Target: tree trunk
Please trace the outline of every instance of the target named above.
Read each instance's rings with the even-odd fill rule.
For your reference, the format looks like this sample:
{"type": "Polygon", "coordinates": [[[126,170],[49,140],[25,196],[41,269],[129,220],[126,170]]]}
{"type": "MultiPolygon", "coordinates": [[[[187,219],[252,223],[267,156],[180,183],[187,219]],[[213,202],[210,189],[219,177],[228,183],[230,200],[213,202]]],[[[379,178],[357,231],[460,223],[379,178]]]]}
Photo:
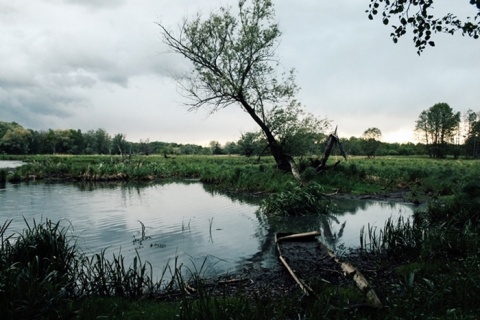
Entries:
{"type": "Polygon", "coordinates": [[[240,102],[244,109],[261,128],[267,140],[268,145],[271,153],[274,158],[278,168],[284,171],[292,171],[293,158],[289,155],[285,153],[283,148],[278,142],[273,135],[269,127],[265,123],[257,114],[252,106],[250,106],[246,100],[240,95],[240,102]]]}

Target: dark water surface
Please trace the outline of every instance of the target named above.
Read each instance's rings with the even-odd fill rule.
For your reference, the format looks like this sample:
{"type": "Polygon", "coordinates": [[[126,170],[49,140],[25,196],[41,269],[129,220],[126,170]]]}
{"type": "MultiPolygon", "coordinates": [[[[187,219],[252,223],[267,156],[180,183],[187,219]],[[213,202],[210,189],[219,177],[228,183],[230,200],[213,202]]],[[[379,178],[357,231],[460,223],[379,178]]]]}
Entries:
{"type": "Polygon", "coordinates": [[[234,198],[211,191],[201,183],[181,181],[162,184],[71,184],[61,183],[49,184],[40,182],[0,185],[0,223],[12,219],[9,232],[20,232],[25,226],[24,218],[30,223],[49,219],[55,222],[62,220],[62,224],[70,228],[69,233],[77,238],[78,246],[87,252],[96,253],[107,248],[107,257],[121,253],[130,262],[138,252],[143,261],[148,260],[154,267],[157,276],[167,263],[173,266],[174,259],[197,272],[206,261],[202,271],[206,274],[217,274],[234,271],[238,267],[253,259],[265,266],[277,262],[271,240],[275,231],[300,232],[318,230],[322,232],[322,240],[333,248],[358,246],[360,228],[369,224],[381,228],[389,217],[410,216],[415,207],[405,204],[371,201],[352,201],[342,200],[333,214],[318,216],[268,218],[258,213],[258,200],[234,198]],[[146,227],[142,236],[142,224],[146,227]]]}

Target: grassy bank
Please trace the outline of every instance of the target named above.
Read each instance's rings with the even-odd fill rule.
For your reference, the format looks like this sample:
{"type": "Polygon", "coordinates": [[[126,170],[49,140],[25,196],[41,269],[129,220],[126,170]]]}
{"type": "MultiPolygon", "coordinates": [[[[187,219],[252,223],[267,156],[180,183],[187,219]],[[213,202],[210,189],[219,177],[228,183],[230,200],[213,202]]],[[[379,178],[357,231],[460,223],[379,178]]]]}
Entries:
{"type": "MultiPolygon", "coordinates": [[[[285,189],[286,182],[294,182],[293,176],[278,171],[271,157],[264,157],[260,159],[235,156],[179,156],[167,158],[160,156],[133,156],[129,158],[123,158],[119,156],[69,156],[42,155],[38,156],[0,156],[0,159],[21,160],[27,162],[5,178],[11,181],[48,180],[62,180],[91,182],[102,181],[151,181],[176,178],[198,179],[203,182],[217,186],[222,189],[237,192],[277,192],[285,189]]],[[[358,194],[383,194],[399,190],[410,191],[410,201],[423,201],[425,196],[434,197],[453,195],[463,181],[468,180],[480,170],[480,162],[472,160],[439,160],[417,157],[383,157],[371,159],[357,157],[341,163],[320,175],[315,174],[314,168],[305,167],[303,163],[308,164],[308,159],[296,159],[301,168],[307,168],[301,172],[304,179],[321,185],[325,192],[334,192],[358,194]]],[[[331,164],[337,160],[332,158],[331,164]]]]}

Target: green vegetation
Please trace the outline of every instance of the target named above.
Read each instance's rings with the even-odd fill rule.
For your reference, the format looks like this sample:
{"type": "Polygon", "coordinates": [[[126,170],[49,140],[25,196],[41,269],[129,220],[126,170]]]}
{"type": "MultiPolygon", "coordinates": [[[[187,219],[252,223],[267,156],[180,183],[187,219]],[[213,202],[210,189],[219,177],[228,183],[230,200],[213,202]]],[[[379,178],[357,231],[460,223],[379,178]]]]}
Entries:
{"type": "MultiPolygon", "coordinates": [[[[295,181],[291,174],[280,173],[271,157],[263,157],[259,159],[236,156],[179,156],[168,158],[160,156],[133,156],[126,159],[120,156],[12,156],[0,155],[0,159],[21,160],[27,163],[6,176],[8,181],[53,180],[86,182],[109,181],[127,182],[132,181],[151,181],[169,179],[197,179],[220,189],[237,192],[270,193],[292,189],[287,183],[295,181]]],[[[319,175],[307,165],[300,165],[302,177],[306,181],[319,184],[327,194],[334,192],[360,194],[387,194],[394,191],[408,191],[408,199],[415,202],[423,202],[428,198],[433,198],[453,195],[463,182],[470,180],[474,172],[480,172],[480,162],[472,160],[459,160],[431,159],[423,157],[379,157],[372,159],[352,157],[349,160],[331,168],[319,175]]],[[[313,162],[316,160],[299,158],[298,163],[313,162]]],[[[338,159],[331,157],[332,164],[338,159]]]]}
{"type": "Polygon", "coordinates": [[[294,215],[319,214],[328,213],[332,203],[330,199],[324,194],[324,190],[318,183],[310,183],[305,186],[301,186],[290,181],[285,187],[285,190],[272,195],[264,200],[260,206],[260,210],[269,215],[294,215]]]}
{"type": "Polygon", "coordinates": [[[7,235],[8,221],[0,229],[1,244],[0,259],[0,306],[6,318],[74,318],[87,319],[99,317],[121,318],[213,319],[217,318],[254,319],[375,318],[430,318],[473,319],[479,313],[477,299],[480,292],[478,266],[480,262],[479,251],[480,163],[476,161],[403,157],[352,158],[318,175],[307,166],[301,174],[307,185],[301,188],[290,174],[281,173],[272,158],[255,159],[235,156],[182,156],[171,158],[156,156],[141,156],[125,159],[120,156],[7,156],[29,163],[7,175],[7,179],[29,180],[34,174],[37,179],[81,180],[90,183],[101,180],[128,181],[180,178],[196,178],[218,189],[233,192],[272,193],[262,206],[266,212],[277,212],[281,214],[301,214],[321,211],[330,204],[326,196],[339,192],[381,195],[400,190],[408,193],[409,200],[428,201],[428,208],[422,212],[417,212],[413,220],[389,221],[381,230],[368,226],[361,232],[362,245],[356,259],[374,259],[371,268],[391,270],[386,278],[370,277],[386,308],[379,310],[341,307],[356,299],[356,288],[337,287],[318,279],[307,279],[319,294],[315,299],[303,297],[300,293],[278,299],[243,295],[241,291],[233,295],[226,292],[219,295],[202,288],[201,271],[186,279],[176,266],[153,278],[149,263],[138,258],[128,267],[121,256],[106,257],[104,251],[87,257],[76,248],[74,239],[66,237],[68,227],[49,221],[29,224],[21,235],[7,235]],[[197,288],[193,296],[185,283],[197,288]]]}
{"type": "Polygon", "coordinates": [[[394,315],[400,318],[413,318],[420,315],[425,318],[474,319],[480,310],[475,302],[480,292],[480,278],[478,271],[480,260],[479,246],[480,242],[480,214],[478,210],[480,203],[480,189],[478,174],[463,181],[457,189],[453,197],[434,200],[424,212],[417,212],[412,221],[403,219],[396,221],[389,220],[383,229],[379,230],[369,227],[361,232],[362,248],[366,254],[385,255],[385,259],[393,259],[397,265],[394,271],[401,280],[392,284],[401,294],[397,296],[392,295],[388,298],[395,307],[394,315]],[[403,309],[399,304],[404,304],[403,309]]]}

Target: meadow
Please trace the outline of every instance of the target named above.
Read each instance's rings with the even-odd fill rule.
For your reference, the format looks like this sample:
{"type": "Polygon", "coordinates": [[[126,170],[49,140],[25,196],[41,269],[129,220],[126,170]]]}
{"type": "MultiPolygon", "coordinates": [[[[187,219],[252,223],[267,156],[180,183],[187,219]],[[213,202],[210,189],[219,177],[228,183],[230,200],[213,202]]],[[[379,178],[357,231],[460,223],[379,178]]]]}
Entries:
{"type": "Polygon", "coordinates": [[[480,279],[478,272],[480,264],[479,238],[480,204],[480,162],[475,160],[432,159],[421,157],[352,158],[319,174],[307,166],[311,159],[298,159],[306,186],[300,187],[290,174],[279,172],[270,158],[250,158],[234,156],[180,156],[168,158],[157,156],[138,156],[127,158],[112,156],[3,156],[3,159],[24,161],[28,164],[3,175],[10,182],[38,180],[49,181],[75,181],[93,183],[99,181],[152,183],[164,179],[197,179],[223,191],[260,194],[266,197],[265,212],[273,214],[281,209],[281,214],[296,214],[303,211],[297,204],[305,204],[305,212],[314,211],[327,202],[322,197],[345,195],[356,197],[385,197],[400,193],[405,201],[428,203],[426,209],[416,212],[413,220],[388,221],[383,228],[365,228],[360,235],[362,246],[345,258],[369,262],[364,268],[378,270],[378,277],[372,281],[385,306],[378,310],[350,304],[357,294],[353,288],[337,288],[315,277],[308,279],[319,295],[314,299],[298,294],[282,297],[246,296],[241,293],[214,295],[202,289],[201,269],[186,280],[176,268],[165,271],[160,282],[153,281],[149,273],[149,263],[139,259],[131,266],[124,265],[121,255],[109,261],[102,252],[86,258],[76,247],[75,243],[59,225],[50,221],[35,223],[25,221],[26,227],[22,235],[9,235],[7,220],[0,228],[0,304],[6,318],[145,319],[154,318],[177,319],[315,319],[319,318],[348,319],[476,319],[479,313],[480,279]],[[196,289],[194,295],[188,283],[193,283],[196,289]]]}

